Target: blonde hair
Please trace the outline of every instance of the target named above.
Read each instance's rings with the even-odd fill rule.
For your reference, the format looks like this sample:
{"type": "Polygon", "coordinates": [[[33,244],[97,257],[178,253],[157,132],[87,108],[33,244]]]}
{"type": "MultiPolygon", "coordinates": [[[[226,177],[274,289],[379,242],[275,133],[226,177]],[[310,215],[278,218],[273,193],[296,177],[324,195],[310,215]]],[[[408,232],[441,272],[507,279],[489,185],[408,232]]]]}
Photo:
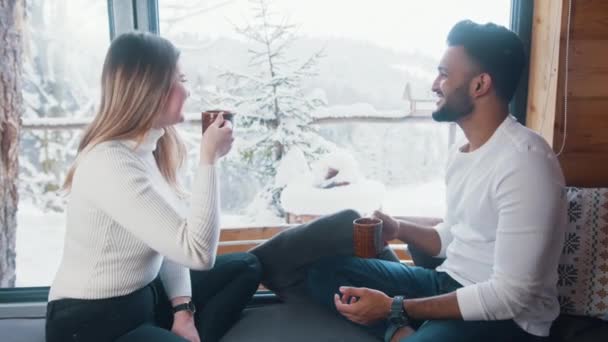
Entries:
{"type": "MultiPolygon", "coordinates": [[[[141,143],[147,133],[165,109],[176,72],[179,52],[169,41],[159,36],[147,33],[135,32],[123,34],[114,39],[106,55],[102,72],[101,97],[99,109],[91,124],[86,128],[78,149],[76,160],[68,172],[64,184],[64,189],[69,191],[81,155],[100,143],[111,140],[131,139],[141,143]]],[[[186,149],[174,127],[165,127],[165,133],[158,141],[154,156],[160,171],[167,182],[180,193],[177,171],[186,158],[186,149]]]]}

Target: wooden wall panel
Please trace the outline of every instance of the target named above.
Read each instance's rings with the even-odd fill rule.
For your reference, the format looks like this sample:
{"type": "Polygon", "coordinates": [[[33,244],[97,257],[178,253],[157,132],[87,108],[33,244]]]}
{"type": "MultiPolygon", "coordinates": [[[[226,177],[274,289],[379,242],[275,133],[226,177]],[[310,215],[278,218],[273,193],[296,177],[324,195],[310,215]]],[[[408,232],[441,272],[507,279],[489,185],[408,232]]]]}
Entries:
{"type": "Polygon", "coordinates": [[[558,79],[560,44],[560,30],[563,26],[561,18],[562,8],[562,1],[535,0],[534,9],[534,18],[531,43],[528,102],[527,111],[527,126],[541,133],[551,145],[553,143],[555,114],[556,108],[556,98],[558,79]]]}
{"type": "Polygon", "coordinates": [[[608,53],[608,42],[607,38],[602,39],[588,40],[590,39],[571,40],[570,67],[570,71],[576,71],[580,69],[595,71],[599,73],[604,73],[608,71],[607,65],[608,53]]]}
{"type": "Polygon", "coordinates": [[[608,187],[608,1],[594,0],[572,0],[570,40],[567,45],[568,1],[536,0],[533,30],[531,65],[531,75],[529,83],[528,126],[540,132],[549,142],[556,152],[563,151],[559,158],[569,186],[608,187]],[[567,120],[564,120],[566,79],[567,83],[567,120]],[[569,59],[566,67],[566,51],[569,51],[569,59]],[[566,133],[565,145],[563,145],[564,129],[566,133]]]}
{"type": "MultiPolygon", "coordinates": [[[[608,98],[586,99],[588,98],[569,98],[568,103],[568,113],[566,145],[565,151],[569,153],[593,153],[586,156],[591,157],[595,154],[599,156],[603,154],[608,155],[608,98]]],[[[555,147],[558,151],[562,144],[563,118],[558,118],[556,125],[556,130],[558,131],[557,138],[555,142],[555,147]]]]}
{"type": "MultiPolygon", "coordinates": [[[[608,98],[608,84],[605,84],[608,78],[608,70],[604,70],[587,68],[578,68],[575,66],[580,64],[571,63],[571,68],[574,68],[569,76],[569,85],[568,87],[569,101],[571,97],[586,98],[601,98],[605,99],[608,98]]],[[[563,93],[559,95],[563,100],[563,93]]],[[[586,61],[582,61],[583,64],[586,61]]]]}
{"type": "Polygon", "coordinates": [[[608,153],[599,154],[590,152],[576,153],[571,153],[565,152],[560,159],[561,164],[567,179],[568,184],[572,186],[589,187],[607,187],[608,183],[605,179],[608,174],[608,153]]]}
{"type": "Polygon", "coordinates": [[[586,39],[582,40],[571,39],[570,44],[570,53],[568,66],[569,76],[568,97],[601,98],[608,98],[608,86],[606,86],[606,81],[608,77],[608,33],[606,33],[604,39],[590,40],[586,39]]]}
{"type": "MultiPolygon", "coordinates": [[[[572,29],[571,34],[571,38],[576,40],[583,39],[605,39],[608,34],[608,1],[602,0],[572,0],[572,16],[571,25],[572,29]]],[[[564,3],[564,9],[567,9],[567,0],[564,3]]],[[[565,11],[563,15],[568,15],[565,11]]]]}

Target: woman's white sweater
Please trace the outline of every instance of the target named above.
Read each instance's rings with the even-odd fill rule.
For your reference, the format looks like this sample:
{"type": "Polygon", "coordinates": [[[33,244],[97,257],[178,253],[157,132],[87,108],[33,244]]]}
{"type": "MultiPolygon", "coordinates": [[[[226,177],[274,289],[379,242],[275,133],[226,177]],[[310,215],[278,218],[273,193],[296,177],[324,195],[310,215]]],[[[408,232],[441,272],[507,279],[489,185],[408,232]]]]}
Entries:
{"type": "Polygon", "coordinates": [[[153,156],[158,140],[164,134],[164,130],[151,130],[139,146],[133,141],[110,141],[97,145],[80,158],[73,180],[67,208],[67,223],[63,256],[49,295],[49,300],[65,298],[100,299],[126,295],[152,282],[159,274],[170,298],[191,295],[189,268],[203,270],[213,267],[219,239],[219,188],[215,168],[211,165],[201,165],[194,179],[189,204],[172,189],[162,176],[153,156]]]}

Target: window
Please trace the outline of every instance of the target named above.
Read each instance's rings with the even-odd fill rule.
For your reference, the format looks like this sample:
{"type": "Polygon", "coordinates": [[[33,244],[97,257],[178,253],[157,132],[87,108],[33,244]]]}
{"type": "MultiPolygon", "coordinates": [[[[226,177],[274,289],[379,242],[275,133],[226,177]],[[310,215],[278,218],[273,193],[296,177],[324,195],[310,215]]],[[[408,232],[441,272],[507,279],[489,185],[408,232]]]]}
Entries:
{"type": "MultiPolygon", "coordinates": [[[[159,2],[160,34],[174,42],[182,51],[181,63],[190,83],[192,98],[186,109],[190,118],[196,118],[202,110],[220,108],[237,110],[237,144],[222,166],[222,204],[225,226],[247,226],[299,221],[347,207],[353,207],[367,213],[378,207],[394,215],[442,215],[444,210],[443,174],[449,145],[458,139],[456,127],[433,122],[430,117],[435,101],[430,89],[449,29],[457,21],[468,18],[481,22],[490,21],[509,26],[510,0],[492,2],[473,0],[455,3],[451,1],[368,1],[364,2],[311,0],[304,2],[295,0],[259,1],[187,1],[165,0],[159,2]],[[308,62],[312,64],[303,73],[301,68],[308,62]]],[[[194,151],[200,137],[196,129],[187,124],[181,127],[194,151]]]]}
{"type": "MultiPolygon", "coordinates": [[[[429,90],[449,27],[459,20],[491,21],[508,26],[510,1],[408,1],[383,0],[355,2],[345,0],[323,1],[276,0],[268,3],[268,22],[283,26],[270,51],[284,45],[281,57],[273,60],[273,78],[268,78],[269,67],[259,33],[265,30],[255,16],[257,1],[233,0],[158,0],[160,34],[174,42],[182,52],[181,64],[187,75],[192,96],[186,108],[188,122],[180,126],[194,161],[201,132],[196,121],[201,111],[218,107],[237,111],[237,145],[221,166],[223,227],[270,225],[297,222],[347,205],[367,212],[380,207],[392,215],[442,215],[444,208],[443,172],[449,144],[459,139],[457,129],[428,119],[435,103],[429,90]],[[280,95],[280,116],[273,115],[274,92],[280,95]],[[250,49],[262,53],[255,59],[250,49]]],[[[99,81],[104,55],[109,44],[109,26],[107,1],[32,0],[28,2],[28,30],[23,94],[26,107],[21,138],[16,270],[16,287],[49,286],[61,257],[65,225],[64,199],[55,193],[73,160],[82,126],[91,120],[99,98],[99,81]]],[[[116,3],[121,18],[132,19],[125,2],[116,3]]]]}
{"type": "Polygon", "coordinates": [[[46,1],[34,0],[27,3],[27,27],[23,93],[25,109],[19,156],[20,169],[19,182],[20,199],[17,217],[18,226],[16,241],[16,287],[49,286],[60,262],[65,225],[64,199],[55,192],[61,185],[67,168],[73,160],[80,135],[80,127],[70,128],[75,123],[88,121],[93,116],[99,96],[100,75],[104,57],[109,41],[108,19],[106,2],[94,0],[73,1],[63,0],[46,1]],[[65,118],[64,122],[55,128],[49,127],[49,118],[65,118]]]}

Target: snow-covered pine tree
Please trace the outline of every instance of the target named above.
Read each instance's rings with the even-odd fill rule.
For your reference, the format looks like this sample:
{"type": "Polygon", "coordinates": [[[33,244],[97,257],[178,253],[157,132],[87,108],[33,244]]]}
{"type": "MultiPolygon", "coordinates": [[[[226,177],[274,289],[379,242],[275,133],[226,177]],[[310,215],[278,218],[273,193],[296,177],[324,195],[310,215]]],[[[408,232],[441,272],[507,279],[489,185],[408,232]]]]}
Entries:
{"type": "Polygon", "coordinates": [[[326,105],[325,100],[317,94],[304,92],[303,81],[316,75],[317,61],[324,56],[321,49],[303,61],[290,58],[288,53],[291,45],[297,38],[295,33],[296,27],[283,20],[276,20],[276,14],[270,11],[268,0],[250,0],[254,16],[254,20],[244,27],[238,27],[237,31],[251,44],[249,65],[251,73],[228,71],[221,75],[226,87],[216,98],[219,104],[234,108],[238,113],[238,125],[241,144],[237,147],[240,157],[248,166],[248,169],[258,174],[265,186],[255,203],[270,206],[278,216],[285,216],[280,204],[280,194],[282,187],[273,181],[279,163],[289,150],[296,146],[301,149],[310,162],[328,150],[328,144],[318,133],[312,122],[311,113],[320,106],[326,105]]]}

